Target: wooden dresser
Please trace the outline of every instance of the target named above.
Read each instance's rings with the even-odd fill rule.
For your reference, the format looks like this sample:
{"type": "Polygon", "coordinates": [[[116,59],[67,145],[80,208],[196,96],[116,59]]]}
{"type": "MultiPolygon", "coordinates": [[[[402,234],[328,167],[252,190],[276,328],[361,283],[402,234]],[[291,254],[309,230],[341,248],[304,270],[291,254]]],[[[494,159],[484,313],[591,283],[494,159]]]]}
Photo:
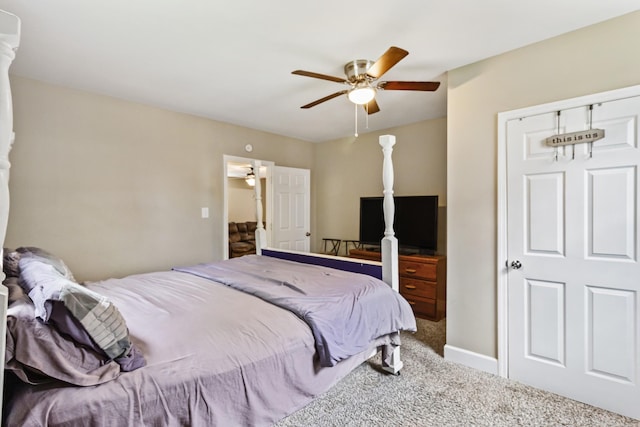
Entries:
{"type": "MultiPolygon", "coordinates": [[[[446,256],[410,255],[399,255],[399,281],[400,293],[411,305],[416,316],[431,320],[438,321],[445,317],[446,313],[446,256]]],[[[349,257],[378,261],[382,260],[380,252],[354,249],[349,252],[349,257]]]]}

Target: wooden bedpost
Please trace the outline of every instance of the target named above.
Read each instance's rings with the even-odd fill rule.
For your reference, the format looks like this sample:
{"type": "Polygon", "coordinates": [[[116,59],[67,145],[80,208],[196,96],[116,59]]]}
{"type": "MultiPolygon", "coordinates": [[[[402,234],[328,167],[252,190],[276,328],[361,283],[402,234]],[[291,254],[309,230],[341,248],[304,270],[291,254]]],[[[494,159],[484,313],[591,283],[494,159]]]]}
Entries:
{"type": "Polygon", "coordinates": [[[262,249],[266,247],[266,232],[263,223],[263,211],[261,193],[261,185],[260,172],[261,162],[257,159],[252,162],[253,169],[255,176],[255,186],[254,186],[256,205],[256,215],[257,227],[255,232],[256,250],[256,255],[261,255],[262,249]]]}
{"type": "Polygon", "coordinates": [[[383,209],[385,225],[384,237],[381,242],[381,254],[383,266],[383,281],[391,286],[395,291],[399,291],[398,256],[398,242],[393,227],[395,208],[393,196],[394,173],[392,159],[392,148],[395,143],[395,136],[389,135],[381,135],[379,141],[384,155],[382,172],[383,176],[383,209]]]}
{"type": "MultiPolygon", "coordinates": [[[[16,16],[7,12],[0,10],[0,242],[4,245],[0,247],[0,256],[4,247],[9,211],[9,152],[14,139],[13,126],[13,111],[9,75],[9,68],[15,56],[15,51],[18,47],[20,38],[20,19],[16,16]]],[[[2,413],[2,398],[4,379],[5,349],[6,343],[6,319],[8,292],[6,287],[0,285],[0,367],[0,406],[0,417],[2,413]]],[[[0,279],[4,280],[4,273],[0,271],[0,279]]],[[[2,266],[2,258],[0,257],[0,266],[2,266]]]]}
{"type": "MultiPolygon", "coordinates": [[[[395,141],[395,136],[391,135],[382,135],[379,139],[379,143],[382,147],[383,155],[383,209],[385,224],[384,236],[381,242],[382,276],[383,281],[392,287],[392,289],[398,292],[399,288],[398,247],[398,242],[393,227],[395,208],[393,197],[393,191],[394,175],[392,159],[392,152],[395,141]]],[[[403,364],[400,357],[400,347],[383,346],[382,355],[382,368],[386,371],[398,376],[403,364]]]]}

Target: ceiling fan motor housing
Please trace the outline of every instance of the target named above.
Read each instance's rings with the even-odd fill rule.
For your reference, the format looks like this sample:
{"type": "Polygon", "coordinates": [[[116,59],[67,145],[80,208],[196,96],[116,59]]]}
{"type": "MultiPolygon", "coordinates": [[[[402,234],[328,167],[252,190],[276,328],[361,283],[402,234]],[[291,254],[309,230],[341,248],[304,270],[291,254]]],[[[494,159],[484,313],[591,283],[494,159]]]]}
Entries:
{"type": "Polygon", "coordinates": [[[360,59],[346,63],[344,67],[344,71],[348,81],[351,83],[357,83],[355,82],[366,80],[367,78],[366,72],[374,63],[373,61],[360,59]]]}

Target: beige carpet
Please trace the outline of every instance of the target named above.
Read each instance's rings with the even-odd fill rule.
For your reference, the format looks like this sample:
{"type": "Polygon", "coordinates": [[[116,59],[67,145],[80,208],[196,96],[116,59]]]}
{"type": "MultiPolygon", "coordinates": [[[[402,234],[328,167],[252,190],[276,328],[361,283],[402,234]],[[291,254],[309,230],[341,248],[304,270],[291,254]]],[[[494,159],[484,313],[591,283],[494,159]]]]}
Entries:
{"type": "Polygon", "coordinates": [[[640,422],[506,379],[443,360],[442,353],[445,342],[445,321],[435,322],[418,319],[418,332],[414,334],[403,334],[402,359],[405,364],[400,376],[392,376],[379,371],[379,356],[360,366],[334,387],[304,408],[279,422],[278,426],[480,426],[640,426],[640,422]]]}

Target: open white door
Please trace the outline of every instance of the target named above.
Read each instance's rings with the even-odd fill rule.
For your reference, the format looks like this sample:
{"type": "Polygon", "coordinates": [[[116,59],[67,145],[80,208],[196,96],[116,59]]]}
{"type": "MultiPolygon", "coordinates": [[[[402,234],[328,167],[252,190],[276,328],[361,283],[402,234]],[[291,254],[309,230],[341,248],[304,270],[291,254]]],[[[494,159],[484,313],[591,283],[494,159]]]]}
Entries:
{"type": "Polygon", "coordinates": [[[589,105],[563,109],[559,117],[556,111],[511,120],[507,122],[508,361],[508,376],[516,380],[625,415],[640,419],[640,266],[638,259],[640,248],[639,224],[640,154],[638,136],[640,132],[640,96],[593,104],[592,127],[605,130],[605,138],[594,143],[550,147],[544,144],[545,138],[561,133],[589,130],[589,105]]]}
{"type": "Polygon", "coordinates": [[[310,252],[310,170],[275,166],[273,171],[274,201],[273,211],[274,219],[272,226],[273,240],[271,244],[275,248],[310,252]]]}

